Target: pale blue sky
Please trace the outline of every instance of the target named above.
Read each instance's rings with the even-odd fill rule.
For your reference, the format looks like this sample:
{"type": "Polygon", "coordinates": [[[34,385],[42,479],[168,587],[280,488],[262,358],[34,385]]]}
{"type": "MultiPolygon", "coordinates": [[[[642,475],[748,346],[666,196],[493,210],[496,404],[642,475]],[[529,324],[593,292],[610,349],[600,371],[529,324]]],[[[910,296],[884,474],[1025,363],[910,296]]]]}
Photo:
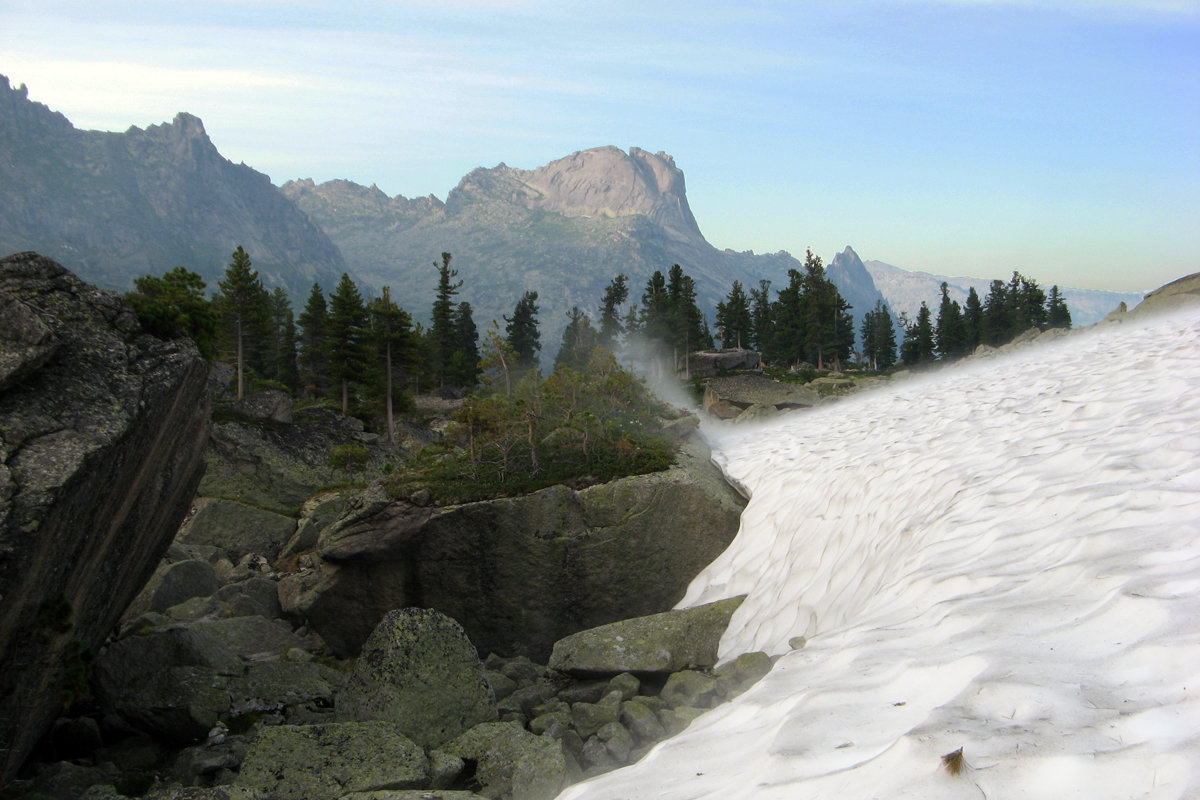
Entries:
{"type": "Polygon", "coordinates": [[[410,197],[433,193],[442,198],[472,167],[505,164],[529,169],[580,149],[609,144],[671,153],[686,175],[691,206],[706,237],[717,247],[800,253],[808,246],[827,259],[849,243],[865,258],[946,274],[1004,277],[1017,268],[1043,283],[1139,291],[1200,269],[1200,0],[848,0],[841,2],[546,2],[531,0],[325,3],[254,0],[164,3],[0,0],[0,72],[82,128],[116,130],[168,121],[180,110],[200,116],[221,153],[268,174],[276,184],[298,177],[346,178],[410,197]]]}

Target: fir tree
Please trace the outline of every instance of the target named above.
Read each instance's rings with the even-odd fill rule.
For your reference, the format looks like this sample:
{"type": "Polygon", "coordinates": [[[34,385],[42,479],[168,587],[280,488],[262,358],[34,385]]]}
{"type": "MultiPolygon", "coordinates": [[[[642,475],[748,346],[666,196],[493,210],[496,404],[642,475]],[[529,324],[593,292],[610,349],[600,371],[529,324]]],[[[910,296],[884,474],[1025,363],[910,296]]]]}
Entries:
{"type": "Polygon", "coordinates": [[[154,335],[164,338],[191,337],[201,356],[210,361],[215,356],[219,317],[211,302],[204,295],[205,283],[199,274],[179,266],[160,277],[144,276],[134,279],[135,290],[125,295],[145,330],[154,335]]]}
{"type": "Polygon", "coordinates": [[[231,338],[236,351],[237,399],[243,399],[245,386],[244,375],[248,361],[261,367],[261,357],[269,327],[269,308],[268,295],[256,271],[251,268],[251,260],[240,244],[233,253],[223,279],[218,284],[220,290],[214,302],[225,323],[227,333],[231,338]]]}
{"type": "Polygon", "coordinates": [[[933,361],[935,356],[935,338],[931,311],[926,303],[922,303],[916,321],[906,326],[905,339],[902,349],[902,356],[905,364],[916,365],[926,364],[933,361]]]}
{"type": "Polygon", "coordinates": [[[290,301],[285,290],[277,286],[271,294],[270,299],[273,334],[272,338],[271,369],[272,377],[287,387],[289,392],[295,394],[299,382],[295,320],[290,301]]]}
{"type": "Polygon", "coordinates": [[[936,348],[942,360],[948,361],[962,357],[966,348],[966,334],[962,311],[958,303],[950,299],[947,282],[942,282],[941,287],[941,300],[935,330],[935,338],[936,348]]]}
{"type": "Polygon", "coordinates": [[[970,287],[963,311],[964,349],[966,353],[973,353],[982,341],[983,309],[979,296],[974,287],[970,287]]]}
{"type": "Polygon", "coordinates": [[[331,376],[340,386],[341,406],[343,414],[348,412],[350,383],[361,379],[366,369],[367,355],[366,351],[367,315],[360,292],[349,275],[344,273],[329,302],[328,327],[331,376]]]}
{"type": "Polygon", "coordinates": [[[606,287],[602,300],[598,338],[598,344],[612,350],[616,348],[619,337],[625,332],[620,317],[620,307],[628,298],[627,278],[624,274],[620,274],[606,287]]]}
{"type": "Polygon", "coordinates": [[[1052,285],[1047,298],[1047,327],[1052,328],[1059,328],[1070,329],[1072,325],[1071,315],[1066,303],[1060,293],[1057,285],[1052,285]]]}
{"type": "Polygon", "coordinates": [[[455,306],[453,299],[464,282],[452,280],[458,275],[457,270],[450,269],[451,254],[443,251],[441,266],[434,262],[434,266],[438,273],[438,285],[432,311],[429,335],[432,355],[432,376],[439,386],[444,384],[453,355],[459,344],[459,333],[455,328],[454,312],[455,306]]]}
{"type": "Polygon", "coordinates": [[[312,396],[323,396],[328,390],[330,386],[328,363],[328,312],[325,296],[319,284],[314,284],[304,309],[297,320],[302,328],[298,346],[298,354],[300,379],[305,387],[305,391],[312,396]]]}
{"type": "Polygon", "coordinates": [[[750,314],[749,340],[750,346],[762,353],[765,358],[771,332],[770,299],[769,293],[771,284],[769,280],[761,279],[758,287],[750,290],[751,309],[750,314]]]}
{"type": "Polygon", "coordinates": [[[1013,315],[1009,306],[1008,295],[1004,282],[997,280],[992,280],[989,291],[983,303],[981,331],[981,342],[990,346],[997,347],[1007,342],[1011,337],[1013,315]]]}
{"type": "Polygon", "coordinates": [[[723,347],[743,347],[743,342],[750,344],[751,315],[749,301],[740,282],[735,280],[729,293],[724,301],[717,304],[716,325],[723,347]]]}
{"type": "Polygon", "coordinates": [[[385,421],[389,443],[395,441],[395,432],[393,400],[394,371],[401,368],[412,359],[413,334],[410,315],[393,301],[390,294],[390,287],[383,286],[380,297],[370,303],[368,310],[371,323],[371,338],[383,367],[384,387],[385,421]]]}
{"type": "Polygon", "coordinates": [[[511,317],[505,316],[507,341],[516,355],[516,368],[522,371],[532,371],[538,369],[538,352],[541,348],[539,325],[537,318],[539,308],[536,303],[538,296],[537,291],[526,291],[515,307],[511,317]]]}
{"type": "Polygon", "coordinates": [[[573,307],[567,314],[569,322],[563,333],[561,346],[555,361],[555,369],[564,366],[579,370],[584,369],[592,356],[592,352],[599,343],[600,337],[585,313],[577,307],[573,307]]]}
{"type": "Polygon", "coordinates": [[[451,364],[448,379],[456,385],[470,389],[476,386],[479,380],[479,362],[480,358],[477,327],[473,319],[473,311],[469,302],[459,302],[454,311],[453,320],[456,336],[456,347],[451,356],[451,364]]]}

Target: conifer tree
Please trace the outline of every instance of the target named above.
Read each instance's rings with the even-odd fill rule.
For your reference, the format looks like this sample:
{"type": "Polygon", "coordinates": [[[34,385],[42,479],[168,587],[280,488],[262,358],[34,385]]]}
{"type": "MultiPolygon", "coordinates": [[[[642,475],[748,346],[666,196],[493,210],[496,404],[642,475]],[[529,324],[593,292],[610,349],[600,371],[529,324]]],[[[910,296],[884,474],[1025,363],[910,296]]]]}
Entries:
{"type": "Polygon", "coordinates": [[[1052,285],[1047,298],[1047,327],[1052,328],[1061,328],[1070,329],[1072,324],[1070,312],[1060,293],[1057,285],[1052,285]]]}
{"type": "Polygon", "coordinates": [[[877,370],[886,370],[894,364],[896,359],[896,348],[895,333],[890,312],[881,300],[877,300],[875,308],[864,315],[862,325],[863,352],[871,368],[877,370]]]}
{"type": "Polygon", "coordinates": [[[451,356],[451,365],[448,377],[455,385],[473,389],[478,383],[480,355],[478,341],[478,330],[473,318],[473,311],[469,302],[459,302],[454,311],[453,321],[456,334],[456,347],[451,356]]]}
{"type": "Polygon", "coordinates": [[[313,396],[322,396],[329,390],[330,382],[328,363],[328,310],[324,293],[318,284],[314,284],[304,309],[297,320],[302,328],[298,344],[298,355],[300,379],[304,386],[306,392],[313,396]]]}
{"type": "Polygon", "coordinates": [[[268,296],[257,271],[252,269],[251,259],[240,244],[233,253],[223,279],[219,283],[219,294],[214,298],[214,302],[225,323],[227,335],[231,337],[236,353],[237,399],[243,399],[245,386],[244,375],[248,360],[257,364],[261,362],[261,352],[266,344],[265,340],[269,327],[269,305],[268,296]]]}
{"type": "Polygon", "coordinates": [[[771,333],[770,300],[769,294],[771,282],[765,279],[760,279],[758,288],[751,288],[750,293],[751,308],[750,313],[749,342],[750,346],[759,351],[766,359],[768,344],[771,333]]]}
{"type": "Polygon", "coordinates": [[[441,265],[434,261],[434,266],[438,273],[438,285],[432,311],[429,335],[432,357],[432,376],[439,386],[445,383],[447,371],[450,367],[453,355],[459,344],[459,333],[455,327],[454,313],[455,305],[453,299],[462,285],[462,281],[453,281],[459,272],[450,268],[451,256],[450,252],[443,252],[441,265]]]}
{"type": "Polygon", "coordinates": [[[526,291],[516,305],[511,317],[505,316],[507,341],[516,355],[516,368],[521,371],[531,371],[538,369],[538,352],[541,348],[539,326],[537,316],[539,309],[536,303],[538,296],[537,291],[526,291]]]}
{"type": "Polygon", "coordinates": [[[661,271],[656,270],[649,278],[642,296],[638,328],[640,333],[648,342],[661,347],[670,341],[670,302],[667,292],[666,280],[661,271]]]}
{"type": "Polygon", "coordinates": [[[143,328],[155,335],[164,338],[190,337],[194,341],[201,356],[208,360],[215,356],[219,316],[213,305],[204,295],[205,283],[200,275],[183,267],[177,267],[160,277],[145,275],[134,280],[135,290],[126,294],[126,299],[134,309],[143,328]]]}
{"type": "Polygon", "coordinates": [[[347,413],[349,406],[349,385],[353,382],[362,380],[367,366],[366,340],[367,332],[367,315],[361,294],[349,275],[344,273],[329,302],[328,327],[331,376],[340,385],[341,407],[343,413],[347,413]]]}
{"type": "Polygon", "coordinates": [[[740,282],[735,280],[729,293],[724,301],[718,303],[716,311],[716,327],[724,348],[739,347],[750,342],[751,315],[749,301],[740,282]]]}
{"type": "Polygon", "coordinates": [[[788,285],[777,292],[777,299],[771,304],[769,313],[771,321],[770,334],[768,341],[769,347],[764,348],[770,360],[796,364],[806,360],[806,325],[804,275],[795,269],[788,269],[788,285]]]}
{"type": "Polygon", "coordinates": [[[1007,342],[1011,337],[1012,321],[1013,317],[1009,306],[1008,293],[1003,282],[999,280],[992,280],[989,291],[984,301],[981,329],[981,342],[993,347],[997,347],[1007,342]]]}
{"type": "Polygon", "coordinates": [[[564,366],[579,370],[584,369],[592,356],[592,352],[599,343],[600,337],[587,315],[576,306],[571,308],[567,315],[569,322],[563,333],[561,345],[555,361],[555,367],[564,366]]]}
{"type": "Polygon", "coordinates": [[[612,350],[616,348],[619,337],[625,332],[620,317],[620,307],[628,298],[627,277],[622,273],[612,280],[606,288],[602,300],[598,338],[598,344],[612,350]]]}
{"type": "Polygon", "coordinates": [[[686,275],[679,264],[674,264],[668,272],[666,287],[668,304],[668,314],[669,326],[666,340],[675,352],[686,357],[688,352],[711,347],[711,335],[707,329],[706,321],[696,302],[695,280],[686,275]]]}
{"type": "Polygon", "coordinates": [[[966,348],[966,330],[961,309],[957,301],[950,300],[947,282],[941,282],[941,301],[935,329],[935,338],[936,348],[942,360],[949,361],[962,357],[966,348]]]}
{"type": "Polygon", "coordinates": [[[383,366],[385,417],[388,441],[395,442],[395,431],[393,401],[394,372],[410,362],[412,357],[412,328],[410,315],[392,300],[389,286],[383,286],[380,297],[370,302],[368,309],[371,325],[371,338],[383,366]]]}
{"type": "Polygon", "coordinates": [[[286,291],[281,287],[276,287],[270,295],[270,300],[273,332],[272,339],[272,377],[287,387],[289,392],[295,394],[299,381],[297,355],[297,341],[294,314],[286,291]]]}
{"type": "Polygon", "coordinates": [[[966,353],[973,353],[981,342],[983,321],[983,308],[978,294],[974,287],[970,287],[963,311],[964,349],[966,353]]]}
{"type": "Polygon", "coordinates": [[[902,359],[905,364],[914,365],[924,364],[932,362],[935,356],[935,338],[932,314],[927,304],[923,302],[915,322],[910,322],[905,318],[905,340],[902,346],[902,359]]]}

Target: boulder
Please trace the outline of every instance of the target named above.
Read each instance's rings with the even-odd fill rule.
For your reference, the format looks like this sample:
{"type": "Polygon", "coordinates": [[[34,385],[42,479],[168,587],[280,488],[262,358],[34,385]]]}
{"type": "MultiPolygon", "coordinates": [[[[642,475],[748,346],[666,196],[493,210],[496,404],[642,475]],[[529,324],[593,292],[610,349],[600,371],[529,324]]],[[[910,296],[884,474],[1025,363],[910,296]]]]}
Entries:
{"type": "Polygon", "coordinates": [[[537,736],[523,729],[520,724],[509,721],[478,724],[441,748],[463,759],[476,762],[475,776],[487,797],[510,797],[514,800],[551,800],[567,785],[569,778],[561,744],[552,738],[537,736]]]}
{"type": "Polygon", "coordinates": [[[0,784],[5,783],[75,691],[66,680],[99,647],[154,570],[188,508],[203,470],[202,451],[209,425],[205,363],[187,340],[164,341],[144,333],[121,296],[85,285],[63,267],[34,253],[24,253],[0,259],[0,520],[0,762],[0,784]]]}
{"type": "Polygon", "coordinates": [[[336,700],[336,718],[345,721],[383,720],[391,723],[421,745],[436,746],[458,735],[477,723],[493,721],[497,718],[496,702],[475,649],[455,621],[436,611],[415,608],[390,611],[371,634],[336,700]]]}
{"type": "Polygon", "coordinates": [[[692,578],[726,548],[737,530],[744,502],[712,463],[709,450],[697,437],[688,437],[670,470],[615,480],[578,491],[559,485],[523,496],[438,508],[423,508],[371,494],[323,533],[319,549],[324,557],[318,570],[281,581],[280,596],[285,609],[317,631],[339,656],[354,656],[372,626],[394,607],[418,606],[436,609],[459,621],[480,652],[527,656],[544,663],[556,641],[569,634],[609,622],[666,610],[680,600],[692,578]]]}
{"type": "Polygon", "coordinates": [[[234,784],[261,791],[274,800],[335,800],[349,793],[424,788],[429,786],[428,759],[420,746],[401,734],[395,724],[374,721],[261,727],[251,743],[234,784]]]}
{"type": "Polygon", "coordinates": [[[195,513],[179,533],[178,541],[184,544],[204,545],[219,548],[235,565],[247,554],[260,554],[272,561],[296,531],[296,519],[227,499],[204,497],[197,502],[195,513]]]}
{"type": "Polygon", "coordinates": [[[236,715],[252,712],[280,712],[292,706],[311,704],[321,707],[332,708],[335,693],[345,677],[335,670],[317,663],[303,662],[271,661],[249,664],[243,674],[231,679],[228,686],[231,714],[236,715]]]}
{"type": "Polygon", "coordinates": [[[714,376],[723,372],[747,369],[758,369],[761,364],[761,354],[753,350],[742,348],[730,348],[717,351],[702,351],[689,354],[687,366],[688,374],[693,378],[698,378],[714,376]]]}
{"type": "Polygon", "coordinates": [[[174,742],[189,743],[202,737],[229,707],[229,696],[225,689],[230,677],[242,674],[242,660],[210,632],[182,627],[139,636],[128,636],[113,643],[96,661],[93,681],[98,699],[102,706],[115,712],[136,729],[174,742]]]}
{"type": "Polygon", "coordinates": [[[211,563],[203,559],[187,559],[180,561],[162,563],[147,584],[126,610],[125,618],[131,619],[148,611],[163,612],[189,599],[209,597],[221,587],[222,583],[211,563]]]}
{"type": "Polygon", "coordinates": [[[292,415],[293,403],[291,395],[284,391],[271,389],[258,392],[245,396],[242,400],[231,403],[229,407],[237,414],[253,419],[279,423],[292,423],[293,419],[292,415]]]}
{"type": "Polygon", "coordinates": [[[718,645],[733,613],[745,598],[741,596],[691,608],[675,610],[609,624],[574,634],[555,643],[549,664],[550,668],[581,677],[615,675],[625,672],[647,675],[664,675],[682,670],[712,667],[717,661],[718,645]]]}
{"type": "Polygon", "coordinates": [[[803,384],[782,382],[760,375],[743,374],[734,376],[715,378],[705,383],[705,407],[715,404],[722,403],[744,409],[754,405],[770,406],[780,409],[810,407],[820,403],[820,396],[817,391],[803,384]]]}

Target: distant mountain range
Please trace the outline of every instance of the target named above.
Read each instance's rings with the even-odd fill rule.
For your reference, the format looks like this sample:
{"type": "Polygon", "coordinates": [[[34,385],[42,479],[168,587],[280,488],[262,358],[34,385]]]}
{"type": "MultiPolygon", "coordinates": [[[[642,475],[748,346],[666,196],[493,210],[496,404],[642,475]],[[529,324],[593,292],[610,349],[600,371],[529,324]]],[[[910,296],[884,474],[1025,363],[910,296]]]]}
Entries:
{"type": "Polygon", "coordinates": [[[78,130],[62,115],[28,99],[26,87],[12,89],[6,76],[0,78],[0,255],[30,249],[57,260],[88,281],[108,289],[131,290],[134,278],[183,266],[201,274],[213,289],[238,245],[244,246],[267,284],[284,286],[294,296],[304,296],[314,281],[332,287],[348,267],[332,242],[262,174],[245,165],[234,165],[217,152],[198,118],[180,113],[172,123],[114,133],[78,130]]]}
{"type": "MultiPolygon", "coordinates": [[[[345,181],[316,184],[309,180],[288,182],[281,189],[330,236],[358,275],[374,286],[388,285],[422,317],[433,296],[436,274],[432,264],[442,251],[449,251],[464,283],[460,297],[472,303],[480,327],[510,312],[525,290],[538,290],[544,354],[553,356],[572,305],[595,315],[605,286],[621,272],[629,278],[630,302],[638,302],[650,274],[678,263],[696,282],[699,306],[710,315],[736,279],[749,291],[763,278],[781,288],[789,269],[802,270],[802,264],[786,252],[762,255],[714,248],[705,240],[688,205],[683,174],[669,155],[633,148],[627,153],[613,146],[580,151],[531,171],[504,166],[473,170],[450,192],[444,204],[433,196],[411,200],[345,181]]],[[[856,288],[856,295],[875,296],[864,269],[867,286],[856,288]]]]}
{"type": "MultiPolygon", "coordinates": [[[[214,290],[235,246],[244,245],[268,287],[283,286],[298,304],[315,282],[329,292],[347,271],[372,295],[384,285],[419,320],[427,319],[436,283],[434,263],[446,250],[464,283],[459,298],[472,304],[480,331],[510,312],[524,290],[538,290],[544,357],[552,359],[572,305],[594,314],[606,284],[621,272],[629,278],[630,302],[638,302],[650,273],[679,264],[695,279],[699,305],[710,317],[736,279],[749,291],[765,278],[776,290],[786,285],[788,269],[804,269],[790,253],[759,254],[715,249],[704,237],[688,204],[683,173],[668,154],[605,147],[583,150],[530,171],[499,165],[472,171],[442,201],[433,196],[408,199],[346,181],[292,181],[279,188],[247,165],[234,165],[219,154],[198,118],[180,113],[172,123],[118,133],[81,131],[0,75],[0,254],[32,249],[56,259],[87,280],[108,289],[128,290],[135,277],[185,266],[200,273],[214,290]]],[[[863,262],[849,246],[827,262],[827,272],[859,318],[884,297],[893,311],[914,314],[923,299],[936,307],[943,279],[961,302],[972,284],[984,295],[989,281],[906,272],[877,261],[863,262]]],[[[1077,324],[1085,324],[1139,295],[1063,289],[1077,324]]]]}
{"type": "MultiPolygon", "coordinates": [[[[993,279],[1007,281],[1012,275],[998,275],[990,279],[944,276],[900,268],[880,261],[869,260],[863,263],[875,285],[887,299],[894,314],[905,313],[914,320],[922,302],[928,303],[935,316],[941,299],[941,283],[946,282],[950,298],[964,304],[970,288],[974,287],[981,300],[985,299],[993,279]]],[[[1071,313],[1073,326],[1080,327],[1098,322],[1124,302],[1131,308],[1141,301],[1144,293],[1126,293],[1059,286],[1060,291],[1071,313]]],[[[1038,275],[1028,274],[1045,290],[1049,291],[1050,285],[1041,283],[1038,275]]]]}

